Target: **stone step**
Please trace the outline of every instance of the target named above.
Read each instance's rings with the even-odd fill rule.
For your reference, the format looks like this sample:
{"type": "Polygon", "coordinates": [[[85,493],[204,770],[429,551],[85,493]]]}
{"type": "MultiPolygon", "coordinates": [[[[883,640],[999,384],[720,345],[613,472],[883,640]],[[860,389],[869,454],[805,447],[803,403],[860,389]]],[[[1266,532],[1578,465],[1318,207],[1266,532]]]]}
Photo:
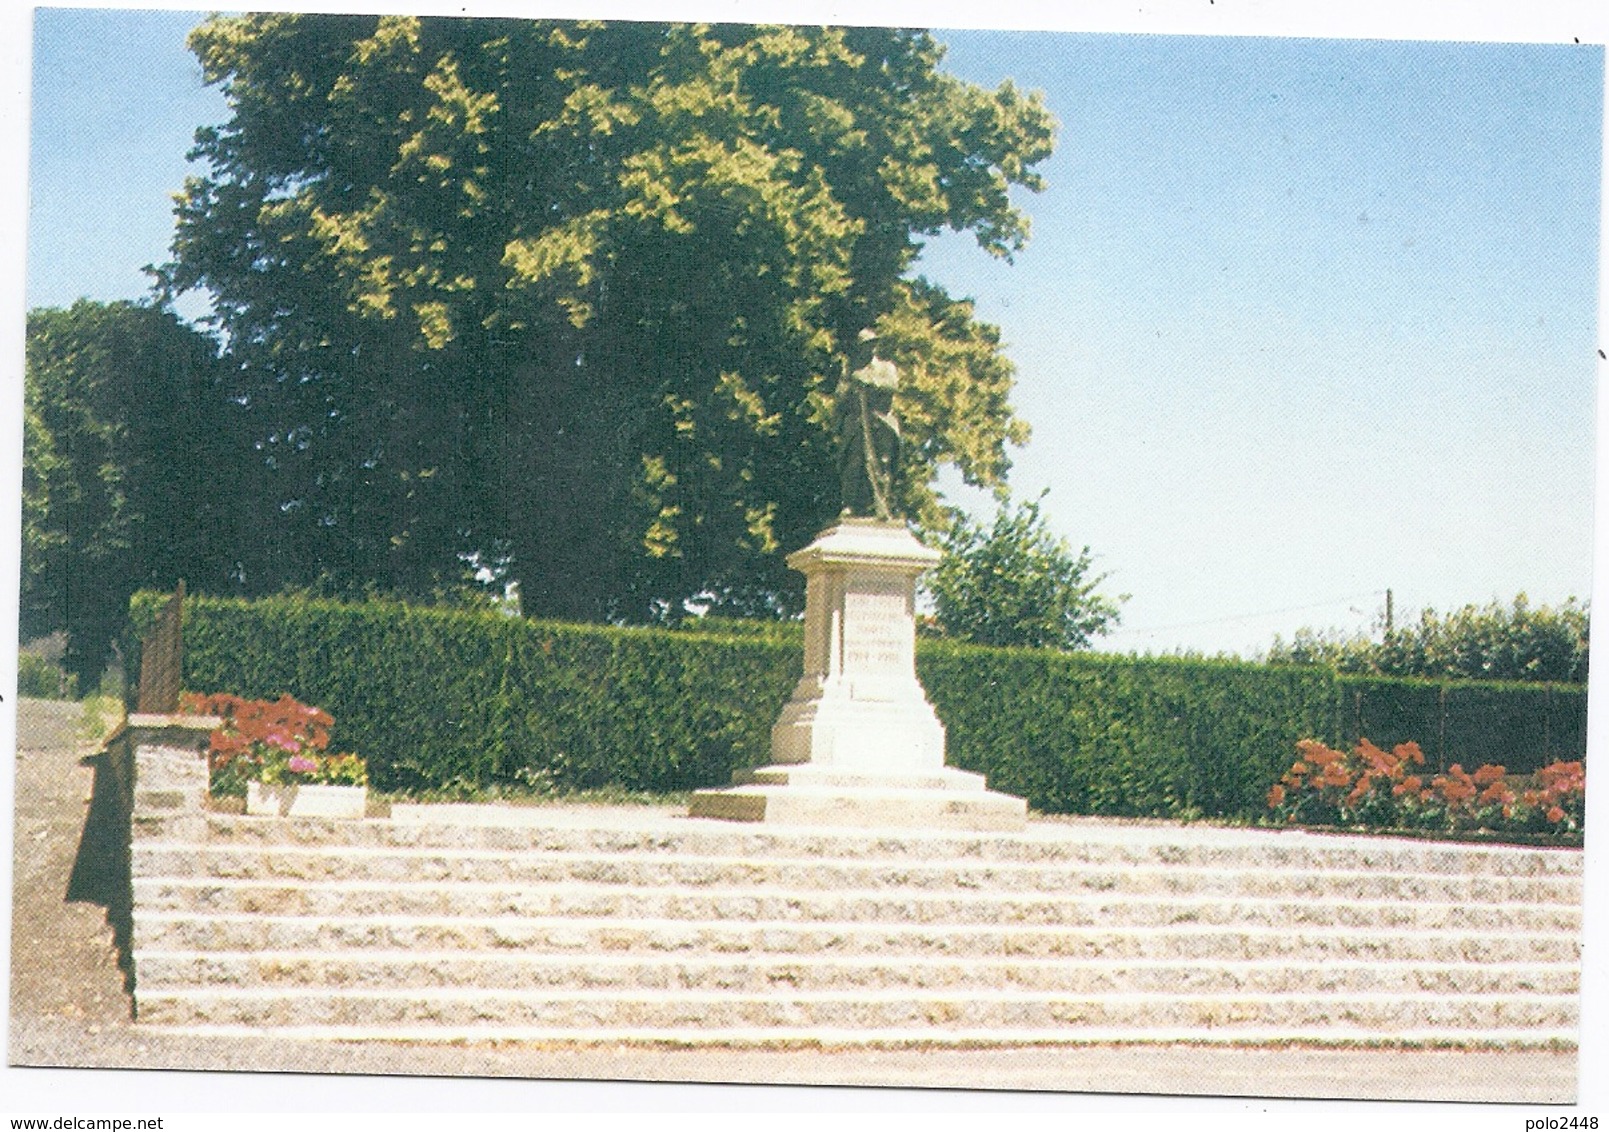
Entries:
{"type": "MultiPolygon", "coordinates": [[[[1403,1028],[1384,1033],[1344,1023],[1313,1026],[1155,1027],[1142,1028],[1081,1025],[1075,1027],[899,1028],[796,1026],[732,1027],[592,1027],[585,1029],[497,1024],[448,1025],[433,1023],[418,1025],[363,1026],[306,1024],[274,1028],[273,1035],[286,1040],[344,1042],[524,1043],[548,1048],[599,1047],[825,1050],[915,1050],[1109,1046],[1162,1047],[1171,1045],[1291,1048],[1365,1047],[1390,1049],[1455,1048],[1466,1050],[1574,1049],[1577,1041],[1575,1027],[1465,1029],[1453,1034],[1439,1028],[1403,1028]]],[[[255,1025],[141,1023],[153,1028],[206,1039],[262,1039],[265,1030],[255,1025]]]]}
{"type": "Polygon", "coordinates": [[[980,957],[1096,959],[1124,962],[1140,959],[1207,960],[1213,961],[1283,959],[1307,965],[1341,959],[1441,963],[1578,963],[1581,945],[1574,933],[1523,933],[1506,930],[1396,932],[1339,928],[1217,926],[1189,923],[1152,927],[993,925],[930,925],[780,921],[693,922],[628,915],[616,918],[314,917],[252,914],[198,914],[140,910],[135,922],[135,967],[148,952],[194,951],[309,952],[356,949],[427,951],[545,952],[590,955],[654,953],[796,957],[813,960],[841,955],[897,957],[980,957]]]}
{"type": "Polygon", "coordinates": [[[1319,869],[1436,874],[1473,873],[1488,877],[1527,876],[1580,877],[1579,850],[1475,845],[1374,837],[1339,837],[1291,831],[1199,830],[1188,844],[1180,844],[1170,825],[1119,827],[1036,822],[1021,834],[967,834],[918,831],[836,831],[806,828],[754,827],[710,820],[667,818],[619,827],[556,824],[542,808],[397,806],[391,820],[348,821],[313,818],[259,818],[215,813],[196,818],[142,818],[136,822],[136,843],[203,841],[210,844],[472,850],[609,855],[651,853],[680,857],[833,859],[893,861],[1060,862],[1124,866],[1162,863],[1207,868],[1248,868],[1287,872],[1319,869]],[[475,811],[458,821],[410,814],[441,809],[475,811]]]}
{"type": "Polygon", "coordinates": [[[135,869],[141,877],[370,882],[433,881],[456,884],[494,883],[537,885],[571,882],[688,888],[772,886],[787,889],[935,891],[1085,892],[1416,901],[1579,906],[1581,898],[1580,878],[1391,872],[1332,869],[1283,873],[1262,868],[1204,867],[1153,862],[1122,867],[1066,862],[1031,863],[857,859],[678,857],[640,852],[604,856],[576,852],[522,853],[481,849],[279,846],[250,847],[204,843],[143,842],[134,847],[135,869]]]}
{"type": "Polygon", "coordinates": [[[1579,971],[1573,963],[1443,963],[1337,960],[1308,964],[1280,961],[1134,960],[1121,964],[1100,960],[1014,959],[1009,962],[906,956],[732,958],[718,955],[506,954],[367,950],[362,952],[144,952],[138,959],[139,984],[146,994],[163,988],[358,988],[379,989],[473,987],[483,990],[552,988],[759,993],[766,991],[1008,989],[1080,994],[1149,993],[1334,994],[1573,995],[1579,991],[1579,971]]]}
{"type": "Polygon", "coordinates": [[[304,1026],[499,1026],[571,1028],[590,1038],[597,1028],[805,1027],[921,1030],[1064,1027],[1235,1029],[1348,1027],[1385,1036],[1416,1029],[1455,1034],[1493,1030],[1572,1031],[1578,1023],[1575,996],[1523,995],[1506,996],[1359,994],[1332,997],[1301,994],[1216,995],[1169,992],[1096,995],[1001,991],[845,991],[750,994],[677,991],[454,989],[167,989],[143,993],[138,1007],[141,1021],[174,1026],[213,1025],[273,1028],[304,1026]]]}
{"type": "Polygon", "coordinates": [[[1023,799],[997,793],[968,789],[839,788],[749,784],[694,792],[688,811],[694,817],[736,821],[871,828],[880,827],[1014,831],[1025,828],[1028,807],[1023,799]]]}
{"type": "Polygon", "coordinates": [[[198,1032],[342,1038],[711,1044],[1001,1045],[1125,1041],[1574,1045],[1580,982],[1580,852],[1267,831],[1038,822],[1011,834],[738,826],[663,815],[482,807],[396,806],[392,820],[260,819],[222,814],[136,821],[133,840],[136,995],[141,1023],[198,1032]]]}
{"type": "Polygon", "coordinates": [[[400,882],[387,884],[286,882],[269,884],[225,879],[173,880],[152,877],[135,880],[134,899],[143,910],[225,914],[248,913],[313,916],[542,917],[640,917],[697,921],[885,922],[915,924],[1011,923],[1065,926],[1160,926],[1182,923],[1253,926],[1347,927],[1399,931],[1438,929],[1578,932],[1579,908],[1427,902],[1086,894],[1020,896],[1010,892],[906,893],[889,890],[788,890],[760,887],[692,891],[617,884],[569,884],[534,886],[473,883],[400,882]]]}

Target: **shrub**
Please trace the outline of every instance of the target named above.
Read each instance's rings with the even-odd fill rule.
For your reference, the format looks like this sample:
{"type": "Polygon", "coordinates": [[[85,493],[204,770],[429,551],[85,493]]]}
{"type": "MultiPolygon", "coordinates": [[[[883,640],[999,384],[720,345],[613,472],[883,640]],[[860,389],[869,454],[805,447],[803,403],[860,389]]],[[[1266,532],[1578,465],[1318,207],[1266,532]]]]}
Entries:
{"type": "Polygon", "coordinates": [[[1536,773],[1534,787],[1523,792],[1523,800],[1545,822],[1554,827],[1576,832],[1584,830],[1585,797],[1584,764],[1580,762],[1564,762],[1560,761],[1543,768],[1536,773]]]}
{"type": "Polygon", "coordinates": [[[20,653],[18,657],[17,692],[18,696],[63,700],[76,699],[78,685],[77,677],[68,673],[60,666],[33,654],[20,653]]]}
{"type": "Polygon", "coordinates": [[[1558,607],[1532,606],[1522,592],[1507,606],[1495,601],[1482,608],[1470,604],[1444,615],[1427,608],[1417,618],[1385,632],[1383,639],[1301,629],[1289,645],[1277,636],[1267,655],[1271,664],[1324,664],[1343,672],[1391,676],[1586,684],[1588,672],[1590,608],[1572,597],[1558,607]]]}
{"type": "Polygon", "coordinates": [[[210,736],[209,762],[214,795],[241,795],[247,782],[254,781],[275,785],[299,783],[366,785],[367,779],[364,761],[352,753],[327,753],[334,719],[327,713],[284,694],[277,701],[249,700],[224,692],[205,696],[192,693],[183,696],[180,710],[193,714],[220,716],[222,723],[210,736]]]}
{"type": "MultiPolygon", "coordinates": [[[[544,781],[561,791],[619,786],[642,791],[666,791],[726,783],[733,767],[761,761],[769,750],[769,729],[800,672],[799,646],[760,638],[736,640],[694,632],[541,623],[480,611],[414,607],[386,601],[357,603],[283,598],[244,601],[196,597],[185,603],[184,683],[189,689],[233,689],[253,698],[273,699],[285,694],[324,706],[340,719],[345,742],[366,753],[372,785],[385,791],[425,791],[544,781]]],[[[135,626],[147,617],[137,605],[135,626]]]]}
{"type": "Polygon", "coordinates": [[[1585,753],[1587,693],[1584,687],[1512,682],[1408,679],[1342,675],[1342,712],[1335,739],[1353,743],[1366,735],[1385,748],[1411,739],[1422,743],[1428,764],[1443,772],[1456,760],[1467,766],[1501,762],[1513,773],[1531,773],[1553,760],[1579,758],[1585,753]]]}
{"type": "MultiPolygon", "coordinates": [[[[194,596],[185,606],[185,685],[272,700],[284,694],[325,707],[340,719],[344,742],[366,753],[372,785],[390,792],[466,792],[539,783],[559,793],[610,788],[667,793],[728,783],[733,770],[768,761],[771,727],[800,675],[803,660],[797,625],[758,632],[714,618],[677,630],[558,624],[508,618],[491,612],[293,598],[244,601],[194,596]]],[[[1289,746],[1302,736],[1335,734],[1341,700],[1336,675],[1319,667],[1272,667],[1240,662],[993,648],[924,639],[916,647],[919,677],[947,730],[949,762],[987,775],[992,788],[1023,796],[1039,812],[1254,819],[1266,813],[1265,792],[1288,764],[1289,746]]],[[[162,595],[140,596],[131,608],[134,628],[147,626],[162,595]]],[[[130,671],[138,670],[137,648],[129,645],[130,671]]]]}
{"type": "Polygon", "coordinates": [[[918,649],[918,674],[946,727],[950,763],[987,774],[992,788],[1023,796],[1040,812],[1151,816],[1257,816],[1268,781],[1281,770],[1277,752],[1300,735],[1328,729],[1335,700],[1334,675],[1322,669],[1273,669],[1246,663],[978,647],[944,642],[923,642],[918,649]]]}
{"type": "Polygon", "coordinates": [[[1097,591],[1107,576],[1092,574],[1093,562],[1088,546],[1078,553],[1051,531],[1037,499],[1015,505],[1003,502],[990,529],[981,528],[957,511],[943,539],[944,557],[925,583],[934,600],[936,626],[946,637],[983,644],[1076,650],[1088,648],[1094,637],[1107,635],[1120,619],[1120,606],[1126,597],[1110,598],[1097,591]]]}
{"type": "Polygon", "coordinates": [[[1348,753],[1308,738],[1297,743],[1298,758],[1268,792],[1266,802],[1275,819],[1288,824],[1361,826],[1379,829],[1433,829],[1449,832],[1473,831],[1580,833],[1584,811],[1584,764],[1554,763],[1531,776],[1512,776],[1499,764],[1484,764],[1472,773],[1455,763],[1444,773],[1431,776],[1424,770],[1425,756],[1416,742],[1399,743],[1389,753],[1364,738],[1348,753]]]}

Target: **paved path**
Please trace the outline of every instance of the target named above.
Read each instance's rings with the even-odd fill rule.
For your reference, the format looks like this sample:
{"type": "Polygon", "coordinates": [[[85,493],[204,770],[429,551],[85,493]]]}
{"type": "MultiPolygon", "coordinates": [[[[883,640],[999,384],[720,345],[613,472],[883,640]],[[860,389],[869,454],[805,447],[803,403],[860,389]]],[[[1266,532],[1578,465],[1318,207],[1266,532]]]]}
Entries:
{"type": "MultiPolygon", "coordinates": [[[[18,719],[9,1063],[22,1066],[123,1067],[613,1080],[875,1085],[939,1088],[984,1081],[999,1089],[1190,1095],[1466,1100],[1567,1104],[1576,1094],[1575,1052],[1514,1052],[1106,1047],[999,1050],[719,1051],[537,1046],[525,1044],[343,1043],[201,1039],[150,1033],[132,1023],[111,920],[117,919],[118,885],[96,864],[104,855],[101,805],[93,803],[96,759],[75,746],[78,705],[22,701],[18,719]]],[[[1106,835],[1144,838],[1144,827],[1130,827],[1106,835]]],[[[1222,835],[1200,826],[1199,837],[1222,835]]]]}

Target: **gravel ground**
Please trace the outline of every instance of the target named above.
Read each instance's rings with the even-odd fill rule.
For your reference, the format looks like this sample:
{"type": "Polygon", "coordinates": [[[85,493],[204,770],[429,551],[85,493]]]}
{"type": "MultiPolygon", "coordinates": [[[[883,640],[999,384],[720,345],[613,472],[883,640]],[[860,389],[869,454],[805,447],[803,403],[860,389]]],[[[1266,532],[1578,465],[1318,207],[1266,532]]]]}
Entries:
{"type": "MultiPolygon", "coordinates": [[[[78,705],[23,700],[18,713],[8,1060],[12,1066],[172,1069],[335,1074],[887,1086],[942,1089],[986,1083],[990,1089],[1242,1097],[1310,1097],[1570,1103],[1577,1093],[1575,1052],[1430,1051],[1104,1047],[986,1050],[716,1051],[518,1044],[354,1043],[199,1039],[151,1032],[134,1025],[119,956],[120,885],[100,867],[111,828],[96,789],[97,755],[75,741],[78,705]]],[[[70,1091],[76,1076],[38,1067],[25,1077],[32,1093],[58,1079],[70,1091]]],[[[416,1094],[409,1083],[397,1082],[383,1095],[400,1107],[416,1094]]],[[[245,1081],[236,1098],[269,1093],[245,1081]]],[[[203,1078],[174,1076],[206,1095],[203,1078]]]]}

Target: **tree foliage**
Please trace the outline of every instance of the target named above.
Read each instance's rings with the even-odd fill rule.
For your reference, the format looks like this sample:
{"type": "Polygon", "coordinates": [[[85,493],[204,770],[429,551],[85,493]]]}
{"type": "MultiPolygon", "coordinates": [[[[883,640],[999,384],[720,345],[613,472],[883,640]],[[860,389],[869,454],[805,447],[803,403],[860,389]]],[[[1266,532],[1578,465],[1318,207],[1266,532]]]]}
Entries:
{"type": "Polygon", "coordinates": [[[988,530],[957,514],[944,538],[944,557],[926,584],[935,604],[936,627],[947,637],[983,644],[1075,650],[1089,647],[1094,637],[1107,633],[1119,622],[1121,597],[1114,599],[1097,592],[1106,575],[1091,576],[1092,560],[1088,546],[1077,554],[1047,527],[1037,499],[1019,504],[1003,503],[988,530]]]}
{"type": "Polygon", "coordinates": [[[209,19],[190,39],[209,83],[221,84],[233,114],[225,126],[199,131],[164,290],[207,290],[234,360],[230,384],[258,447],[281,555],[247,581],[258,592],[317,579],[414,595],[462,575],[465,560],[507,571],[530,613],[585,619],[674,617],[690,597],[749,614],[791,606],[799,597],[777,550],[802,544],[837,511],[830,402],[857,331],[874,325],[906,377],[898,404],[907,428],[906,509],[931,520],[940,514],[931,482],[939,464],[954,464],[970,483],[998,485],[1007,469],[1006,444],[1027,439],[1007,400],[1012,374],[995,330],[932,282],[906,277],[927,234],[970,230],[987,253],[1006,257],[1024,245],[1028,222],[1008,199],[1011,186],[1040,187],[1032,167],[1050,154],[1053,123],[1036,95],[974,87],[938,70],[942,50],[926,32],[891,30],[269,14],[209,19]]]}
{"type": "Polygon", "coordinates": [[[1572,597],[1558,607],[1532,606],[1522,592],[1507,606],[1495,601],[1481,607],[1472,604],[1443,615],[1427,607],[1414,623],[1382,633],[1382,639],[1301,629],[1288,644],[1276,636],[1266,659],[1275,664],[1330,664],[1342,672],[1407,677],[1443,677],[1569,683],[1585,683],[1588,675],[1590,608],[1572,597]]]}
{"type": "Polygon", "coordinates": [[[171,588],[181,575],[216,592],[226,591],[239,563],[229,561],[226,549],[249,542],[249,532],[238,529],[242,438],[231,433],[226,404],[221,397],[216,343],[162,311],[146,305],[80,301],[70,308],[33,310],[27,318],[23,482],[23,534],[20,632],[25,640],[66,628],[69,634],[68,665],[87,687],[99,676],[111,641],[126,616],[130,594],[143,587],[171,588]]]}

